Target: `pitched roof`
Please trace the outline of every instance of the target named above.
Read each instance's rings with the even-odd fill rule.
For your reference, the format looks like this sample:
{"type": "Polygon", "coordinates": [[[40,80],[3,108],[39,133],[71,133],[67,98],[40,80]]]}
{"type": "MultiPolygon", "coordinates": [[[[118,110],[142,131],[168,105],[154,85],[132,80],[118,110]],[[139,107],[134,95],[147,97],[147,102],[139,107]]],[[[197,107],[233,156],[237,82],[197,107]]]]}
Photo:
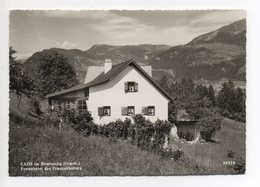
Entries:
{"type": "Polygon", "coordinates": [[[98,76],[104,71],[104,66],[88,66],[86,74],[84,78],[84,84],[86,84],[91,81],[93,80],[98,76]]]}
{"type": "Polygon", "coordinates": [[[165,97],[170,100],[173,100],[164,90],[160,88],[144,70],[133,60],[132,59],[125,62],[118,64],[114,65],[111,70],[106,73],[102,73],[93,80],[89,82],[86,84],[79,84],[75,86],[68,89],[53,93],[46,96],[48,98],[50,98],[56,96],[61,95],[75,91],[76,91],[89,87],[97,85],[102,84],[109,81],[115,77],[127,67],[127,66],[132,65],[149,80],[165,97]]]}

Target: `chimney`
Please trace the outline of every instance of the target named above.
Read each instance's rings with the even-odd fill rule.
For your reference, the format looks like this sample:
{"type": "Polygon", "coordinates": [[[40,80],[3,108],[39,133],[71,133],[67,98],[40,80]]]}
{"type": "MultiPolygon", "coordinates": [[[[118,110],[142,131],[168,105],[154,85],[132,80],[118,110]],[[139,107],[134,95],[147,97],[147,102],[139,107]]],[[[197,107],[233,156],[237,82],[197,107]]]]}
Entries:
{"type": "Polygon", "coordinates": [[[111,59],[105,59],[104,68],[104,73],[106,73],[112,69],[112,63],[111,59]]]}

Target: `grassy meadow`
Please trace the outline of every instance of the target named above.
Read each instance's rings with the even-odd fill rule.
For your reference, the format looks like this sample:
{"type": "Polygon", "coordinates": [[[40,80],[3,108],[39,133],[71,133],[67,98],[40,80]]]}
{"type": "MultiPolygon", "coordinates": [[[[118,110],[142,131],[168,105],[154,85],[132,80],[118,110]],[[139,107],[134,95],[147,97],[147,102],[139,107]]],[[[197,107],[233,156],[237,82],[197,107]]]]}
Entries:
{"type": "Polygon", "coordinates": [[[227,167],[230,161],[234,162],[238,161],[241,157],[245,159],[246,149],[245,145],[246,141],[246,127],[244,123],[239,122],[225,118],[221,124],[221,130],[217,132],[214,138],[215,142],[196,143],[190,142],[175,142],[177,141],[172,142],[172,146],[178,146],[184,151],[185,155],[192,159],[196,161],[199,166],[207,167],[209,174],[233,174],[227,167]],[[228,152],[229,150],[234,153],[232,158],[228,157],[228,152]]]}

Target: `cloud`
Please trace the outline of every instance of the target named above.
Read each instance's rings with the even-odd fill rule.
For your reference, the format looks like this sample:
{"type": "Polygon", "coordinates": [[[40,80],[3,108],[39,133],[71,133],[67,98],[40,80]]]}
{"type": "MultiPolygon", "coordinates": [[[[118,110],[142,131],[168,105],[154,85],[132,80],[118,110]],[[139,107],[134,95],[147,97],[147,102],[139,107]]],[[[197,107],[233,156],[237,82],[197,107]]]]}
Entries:
{"type": "Polygon", "coordinates": [[[10,17],[10,44],[14,46],[19,53],[24,53],[35,52],[43,49],[55,47],[64,48],[76,48],[86,50],[95,44],[126,45],[149,43],[150,44],[157,44],[178,45],[187,43],[197,36],[214,30],[238,20],[246,17],[246,12],[241,10],[229,11],[218,10],[210,11],[211,10],[203,11],[118,11],[96,10],[79,11],[45,10],[21,10],[19,11],[12,11],[10,17]]]}
{"type": "Polygon", "coordinates": [[[76,43],[70,42],[65,40],[65,41],[60,42],[56,42],[56,46],[60,48],[72,48],[76,46],[76,43]]]}
{"type": "Polygon", "coordinates": [[[232,11],[213,11],[209,12],[206,14],[197,18],[197,19],[192,20],[190,26],[195,27],[200,27],[211,26],[215,26],[217,27],[229,24],[238,20],[242,19],[246,17],[246,11],[244,10],[234,10],[232,11]]]}
{"type": "Polygon", "coordinates": [[[96,10],[83,10],[79,11],[75,10],[74,11],[68,10],[50,10],[46,11],[42,11],[42,15],[43,15],[46,17],[52,18],[67,19],[75,19],[92,20],[101,20],[108,19],[111,17],[112,13],[108,11],[96,10]]]}
{"type": "Polygon", "coordinates": [[[201,34],[212,31],[226,25],[245,17],[245,11],[186,11],[180,12],[176,11],[170,12],[159,11],[155,12],[160,16],[161,19],[163,15],[166,19],[160,20],[163,21],[168,22],[168,25],[162,27],[161,24],[147,24],[148,19],[146,13],[150,15],[149,20],[150,22],[152,19],[152,11],[145,12],[145,11],[142,12],[143,20],[140,14],[137,18],[137,16],[132,16],[136,14],[133,10],[132,12],[128,11],[125,15],[122,10],[121,12],[109,12],[109,18],[105,18],[96,23],[88,24],[89,27],[94,30],[101,35],[103,39],[103,43],[111,44],[115,45],[136,44],[144,43],[161,44],[175,45],[184,44],[190,41],[195,37],[201,34]],[[177,22],[173,19],[177,19],[176,15],[181,14],[178,16],[185,15],[177,22]],[[173,21],[176,24],[172,24],[173,21]],[[171,21],[171,16],[173,16],[171,21]]]}

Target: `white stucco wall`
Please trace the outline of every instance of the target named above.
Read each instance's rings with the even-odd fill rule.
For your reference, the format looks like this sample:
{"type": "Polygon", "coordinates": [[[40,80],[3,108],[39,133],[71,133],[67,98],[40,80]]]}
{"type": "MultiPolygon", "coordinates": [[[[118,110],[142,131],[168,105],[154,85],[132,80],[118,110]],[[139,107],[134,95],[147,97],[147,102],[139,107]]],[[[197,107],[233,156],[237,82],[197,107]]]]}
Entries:
{"type": "Polygon", "coordinates": [[[147,79],[132,66],[129,66],[124,70],[112,80],[106,83],[99,85],[94,86],[89,88],[89,99],[87,102],[88,110],[91,111],[95,123],[100,124],[105,124],[120,118],[120,119],[124,120],[126,117],[131,118],[130,116],[121,116],[121,108],[129,106],[135,106],[135,114],[141,114],[142,110],[142,107],[155,106],[155,116],[144,116],[153,122],[157,120],[158,118],[162,120],[168,120],[168,99],[157,90],[147,79]],[[138,92],[124,92],[124,83],[128,81],[133,81],[138,83],[138,92]],[[98,116],[98,108],[104,106],[111,106],[111,116],[98,116]]]}

